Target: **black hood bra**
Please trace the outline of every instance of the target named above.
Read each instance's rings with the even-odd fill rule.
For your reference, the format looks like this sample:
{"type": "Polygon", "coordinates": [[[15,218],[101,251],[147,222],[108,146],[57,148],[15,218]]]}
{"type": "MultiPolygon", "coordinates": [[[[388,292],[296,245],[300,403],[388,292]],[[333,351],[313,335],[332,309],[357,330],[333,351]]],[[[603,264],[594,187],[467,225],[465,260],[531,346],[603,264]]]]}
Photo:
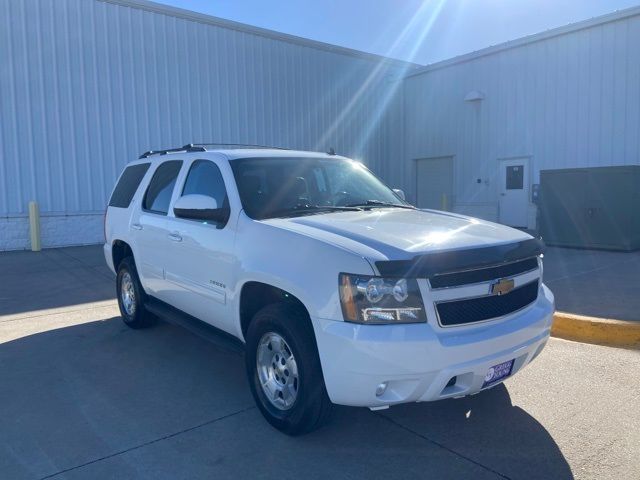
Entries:
{"type": "Polygon", "coordinates": [[[545,246],[541,238],[531,238],[520,242],[484,247],[428,253],[419,255],[410,260],[386,261],[376,261],[376,266],[381,276],[412,278],[430,278],[437,275],[496,266],[538,256],[544,252],[545,246]]]}

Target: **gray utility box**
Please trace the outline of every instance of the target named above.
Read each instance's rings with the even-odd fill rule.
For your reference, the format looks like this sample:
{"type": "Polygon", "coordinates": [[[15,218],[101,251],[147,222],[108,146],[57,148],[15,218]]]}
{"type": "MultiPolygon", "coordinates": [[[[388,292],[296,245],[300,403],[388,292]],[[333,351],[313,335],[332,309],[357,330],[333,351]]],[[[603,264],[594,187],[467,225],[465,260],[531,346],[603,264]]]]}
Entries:
{"type": "Polygon", "coordinates": [[[539,217],[540,232],[544,241],[549,245],[586,248],[620,250],[626,251],[640,249],[640,166],[582,168],[540,171],[539,217]]]}

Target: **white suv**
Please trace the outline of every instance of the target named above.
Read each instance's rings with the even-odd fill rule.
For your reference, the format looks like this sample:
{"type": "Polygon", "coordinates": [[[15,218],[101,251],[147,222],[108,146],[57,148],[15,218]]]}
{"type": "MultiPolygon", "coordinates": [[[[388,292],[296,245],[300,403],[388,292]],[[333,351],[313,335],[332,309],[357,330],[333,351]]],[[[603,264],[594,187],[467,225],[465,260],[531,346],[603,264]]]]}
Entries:
{"type": "Polygon", "coordinates": [[[402,191],[389,189],[360,163],[334,154],[216,145],[190,145],[177,149],[146,153],[126,167],[113,192],[105,218],[105,259],[117,276],[117,297],[124,322],[132,328],[147,326],[158,316],[176,315],[216,327],[244,343],[247,375],[256,403],[270,424],[291,435],[316,429],[326,419],[332,403],[381,409],[397,403],[430,401],[473,394],[497,384],[522,369],[540,353],[549,338],[554,308],[553,294],[542,284],[542,242],[519,230],[447,212],[419,210],[404,201],[402,191]]]}

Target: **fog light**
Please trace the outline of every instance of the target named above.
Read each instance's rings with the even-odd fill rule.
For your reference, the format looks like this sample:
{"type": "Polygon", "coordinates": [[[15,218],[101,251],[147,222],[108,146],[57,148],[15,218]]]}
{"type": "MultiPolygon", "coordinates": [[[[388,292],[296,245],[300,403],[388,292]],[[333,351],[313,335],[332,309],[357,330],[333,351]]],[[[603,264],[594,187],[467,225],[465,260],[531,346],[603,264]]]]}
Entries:
{"type": "Polygon", "coordinates": [[[387,382],[383,382],[377,386],[375,393],[378,397],[384,394],[386,390],[387,386],[387,382]]]}

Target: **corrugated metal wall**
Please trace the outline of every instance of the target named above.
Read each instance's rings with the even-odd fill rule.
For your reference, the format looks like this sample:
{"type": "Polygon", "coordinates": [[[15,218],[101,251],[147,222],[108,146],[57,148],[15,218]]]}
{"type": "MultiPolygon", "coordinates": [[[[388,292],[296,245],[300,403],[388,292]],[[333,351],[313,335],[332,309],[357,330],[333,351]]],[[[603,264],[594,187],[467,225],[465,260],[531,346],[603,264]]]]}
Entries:
{"type": "Polygon", "coordinates": [[[532,183],[538,183],[540,169],[586,166],[638,164],[640,155],[640,14],[622,14],[614,21],[596,21],[587,28],[550,35],[442,63],[402,80],[410,66],[311,42],[214,19],[138,0],[0,0],[0,249],[28,247],[27,201],[37,199],[46,218],[44,246],[100,241],[100,217],[113,184],[123,166],[143,151],[197,142],[250,143],[323,150],[333,146],[338,152],[365,160],[387,183],[405,188],[410,199],[416,197],[415,159],[454,156],[455,210],[491,219],[497,219],[497,159],[520,156],[531,157],[532,183]],[[465,95],[474,89],[485,93],[481,102],[464,102],[465,95]],[[87,225],[81,235],[65,225],[87,225]],[[80,221],[81,215],[91,215],[91,222],[80,221]]]}
{"type": "Polygon", "coordinates": [[[0,0],[0,217],[26,215],[28,200],[36,199],[42,212],[69,214],[102,212],[113,183],[124,165],[143,151],[182,145],[191,142],[233,142],[325,150],[331,146],[341,153],[362,158],[384,175],[389,168],[386,159],[397,151],[394,141],[400,141],[397,118],[400,106],[393,97],[406,67],[397,62],[381,62],[371,58],[299,44],[126,5],[95,0],[0,0]],[[390,105],[393,116],[384,115],[390,105]]]}
{"type": "Polygon", "coordinates": [[[539,170],[574,167],[639,164],[640,160],[640,16],[636,15],[565,34],[471,58],[461,62],[448,62],[441,68],[432,68],[405,80],[405,139],[404,186],[412,195],[415,190],[415,159],[445,156],[454,156],[456,210],[496,219],[498,158],[531,156],[532,183],[539,183],[539,170]],[[485,93],[485,99],[478,102],[464,102],[465,95],[475,90],[485,93]],[[475,182],[479,178],[489,180],[489,184],[475,182]]]}

